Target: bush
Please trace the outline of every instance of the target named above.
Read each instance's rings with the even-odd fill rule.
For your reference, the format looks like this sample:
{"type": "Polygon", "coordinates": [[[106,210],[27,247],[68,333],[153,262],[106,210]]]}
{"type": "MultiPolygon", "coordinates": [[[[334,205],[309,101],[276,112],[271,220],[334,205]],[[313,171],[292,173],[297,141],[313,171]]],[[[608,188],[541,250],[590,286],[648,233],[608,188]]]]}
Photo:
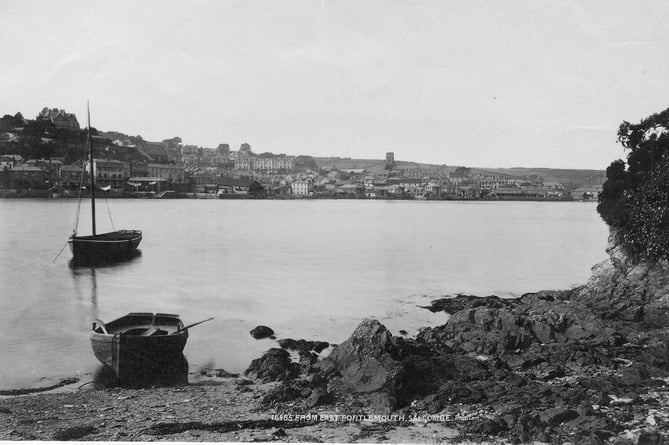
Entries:
{"type": "Polygon", "coordinates": [[[597,210],[606,223],[617,230],[621,241],[628,254],[636,261],[669,259],[669,109],[645,119],[638,124],[621,123],[618,133],[618,140],[629,152],[626,163],[621,160],[614,161],[606,170],[607,179],[600,195],[597,210]]]}

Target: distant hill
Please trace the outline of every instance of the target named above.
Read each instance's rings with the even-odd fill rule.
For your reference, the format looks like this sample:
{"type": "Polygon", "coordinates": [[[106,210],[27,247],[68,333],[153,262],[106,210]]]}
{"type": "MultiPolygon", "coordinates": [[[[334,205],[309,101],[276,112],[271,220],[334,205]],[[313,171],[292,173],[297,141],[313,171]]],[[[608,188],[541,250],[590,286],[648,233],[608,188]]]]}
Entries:
{"type": "Polygon", "coordinates": [[[511,168],[473,168],[474,171],[513,176],[518,177],[528,177],[537,176],[543,178],[543,182],[558,182],[562,184],[566,187],[575,188],[601,185],[606,179],[606,174],[604,170],[576,169],[527,168],[522,167],[515,167],[511,168]]]}
{"type": "MultiPolygon", "coordinates": [[[[606,179],[605,170],[576,169],[528,168],[524,167],[504,168],[486,168],[470,167],[473,173],[502,176],[519,177],[540,177],[545,182],[558,182],[569,188],[575,188],[601,185],[606,179]]],[[[334,157],[313,157],[319,167],[329,167],[339,169],[366,169],[373,172],[385,170],[385,160],[373,159],[358,159],[334,157]]],[[[451,166],[400,161],[395,161],[396,169],[423,169],[436,170],[449,173],[455,170],[458,166],[451,166]]]]}
{"type": "MultiPolygon", "coordinates": [[[[328,167],[336,169],[365,169],[373,172],[385,170],[386,161],[375,159],[357,159],[334,157],[314,157],[316,164],[321,168],[328,167]]],[[[448,173],[457,167],[451,166],[432,164],[426,164],[404,161],[395,161],[395,165],[396,169],[419,169],[442,170],[448,173]]]]}

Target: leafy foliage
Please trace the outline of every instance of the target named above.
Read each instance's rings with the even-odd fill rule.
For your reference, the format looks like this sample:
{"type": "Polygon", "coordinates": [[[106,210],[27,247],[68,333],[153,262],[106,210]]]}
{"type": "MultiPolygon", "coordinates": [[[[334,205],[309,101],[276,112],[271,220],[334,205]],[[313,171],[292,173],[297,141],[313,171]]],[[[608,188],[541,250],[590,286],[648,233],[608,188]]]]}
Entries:
{"type": "Polygon", "coordinates": [[[465,178],[470,176],[471,174],[471,169],[466,167],[457,167],[453,173],[451,175],[452,177],[456,177],[465,178]]]}
{"type": "Polygon", "coordinates": [[[625,121],[619,127],[618,140],[629,152],[626,163],[622,160],[615,160],[606,170],[607,179],[600,195],[597,210],[606,223],[617,230],[624,247],[635,261],[669,259],[669,109],[645,119],[638,124],[632,124],[625,121]]]}
{"type": "Polygon", "coordinates": [[[314,158],[310,156],[301,155],[296,157],[293,164],[295,168],[302,170],[307,170],[318,171],[319,168],[314,158]]]}

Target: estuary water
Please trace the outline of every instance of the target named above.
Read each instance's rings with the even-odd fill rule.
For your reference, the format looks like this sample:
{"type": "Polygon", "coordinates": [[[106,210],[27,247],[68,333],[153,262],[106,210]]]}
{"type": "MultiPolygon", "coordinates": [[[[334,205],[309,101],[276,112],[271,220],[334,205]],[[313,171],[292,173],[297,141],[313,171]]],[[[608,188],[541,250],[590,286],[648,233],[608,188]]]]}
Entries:
{"type": "MultiPolygon", "coordinates": [[[[419,308],[434,299],[458,293],[509,296],[545,289],[563,289],[586,282],[592,266],[606,258],[607,229],[591,202],[493,202],[313,200],[277,201],[233,200],[102,200],[97,203],[98,232],[114,229],[142,229],[144,234],[140,256],[129,262],[109,267],[71,268],[69,248],[58,255],[72,231],[77,200],[0,200],[0,389],[47,386],[72,375],[87,383],[99,368],[88,339],[91,322],[97,318],[108,321],[132,311],[177,313],[187,325],[214,316],[215,320],[192,328],[185,353],[193,377],[203,369],[223,368],[230,372],[241,372],[266,349],[277,346],[275,340],[253,340],[248,331],[260,324],[273,328],[278,338],[310,339],[338,343],[346,339],[363,318],[376,317],[396,335],[401,328],[414,336],[420,327],[442,324],[448,317],[419,308]]],[[[89,202],[83,201],[78,233],[90,233],[89,202]]]]}

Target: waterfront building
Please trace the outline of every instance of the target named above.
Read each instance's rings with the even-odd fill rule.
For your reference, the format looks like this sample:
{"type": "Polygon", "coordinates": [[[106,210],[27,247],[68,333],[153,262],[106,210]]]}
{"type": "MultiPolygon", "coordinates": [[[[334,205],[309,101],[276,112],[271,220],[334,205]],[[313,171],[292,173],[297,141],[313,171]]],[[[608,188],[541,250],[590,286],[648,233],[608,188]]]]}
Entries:
{"type": "Polygon", "coordinates": [[[486,177],[480,182],[481,191],[487,191],[496,190],[509,184],[508,180],[506,178],[486,177]]]}
{"type": "Polygon", "coordinates": [[[157,193],[165,189],[167,184],[167,180],[157,177],[132,177],[128,179],[126,184],[131,187],[132,191],[137,192],[150,192],[157,193]]]}
{"type": "Polygon", "coordinates": [[[15,165],[23,163],[23,158],[19,155],[5,155],[0,157],[0,170],[12,170],[15,165]]]}
{"type": "Polygon", "coordinates": [[[171,184],[185,184],[185,173],[183,165],[163,164],[157,164],[149,163],[147,167],[148,176],[164,179],[171,184]]]}
{"type": "Polygon", "coordinates": [[[67,189],[77,189],[88,184],[88,179],[86,171],[79,161],[72,164],[62,166],[59,173],[62,186],[67,189]]]}
{"type": "Polygon", "coordinates": [[[243,178],[237,178],[221,177],[218,183],[218,192],[219,196],[224,195],[240,195],[261,196],[265,194],[265,187],[257,181],[255,180],[243,178]]]}
{"type": "Polygon", "coordinates": [[[561,197],[562,193],[554,190],[548,190],[539,186],[524,187],[512,186],[504,186],[506,187],[501,187],[493,191],[491,195],[500,199],[531,199],[542,198],[557,199],[561,197]]]}
{"type": "Polygon", "coordinates": [[[37,167],[46,172],[48,177],[54,179],[58,179],[59,175],[60,168],[63,166],[63,162],[57,159],[33,159],[26,161],[26,165],[37,167]]]}
{"type": "Polygon", "coordinates": [[[603,188],[601,185],[597,185],[598,186],[581,187],[574,189],[570,194],[572,199],[579,200],[597,200],[603,188]]]}
{"type": "Polygon", "coordinates": [[[192,171],[192,176],[194,184],[199,186],[207,184],[219,184],[222,177],[221,172],[217,168],[213,167],[207,167],[205,168],[201,167],[192,171]]]}
{"type": "Polygon", "coordinates": [[[425,185],[424,190],[427,195],[431,196],[438,197],[441,195],[441,191],[442,189],[441,184],[435,181],[431,181],[425,185]]]}
{"type": "Polygon", "coordinates": [[[43,188],[47,179],[47,173],[38,167],[24,164],[19,165],[15,165],[13,169],[9,170],[10,188],[20,189],[29,188],[43,188]]]}
{"type": "Polygon", "coordinates": [[[342,185],[339,189],[339,194],[340,194],[346,197],[353,198],[365,198],[366,188],[363,183],[352,183],[350,184],[346,184],[342,185]]]}
{"type": "MultiPolygon", "coordinates": [[[[127,178],[127,173],[129,169],[124,162],[113,160],[108,160],[94,159],[93,164],[95,176],[95,182],[98,187],[106,187],[110,186],[115,189],[122,189],[127,178]]],[[[89,165],[87,164],[87,171],[90,169],[89,165]]]]}
{"type": "Polygon", "coordinates": [[[307,196],[313,193],[313,184],[312,180],[308,178],[298,179],[291,183],[291,191],[293,195],[298,196],[307,196]]]}

